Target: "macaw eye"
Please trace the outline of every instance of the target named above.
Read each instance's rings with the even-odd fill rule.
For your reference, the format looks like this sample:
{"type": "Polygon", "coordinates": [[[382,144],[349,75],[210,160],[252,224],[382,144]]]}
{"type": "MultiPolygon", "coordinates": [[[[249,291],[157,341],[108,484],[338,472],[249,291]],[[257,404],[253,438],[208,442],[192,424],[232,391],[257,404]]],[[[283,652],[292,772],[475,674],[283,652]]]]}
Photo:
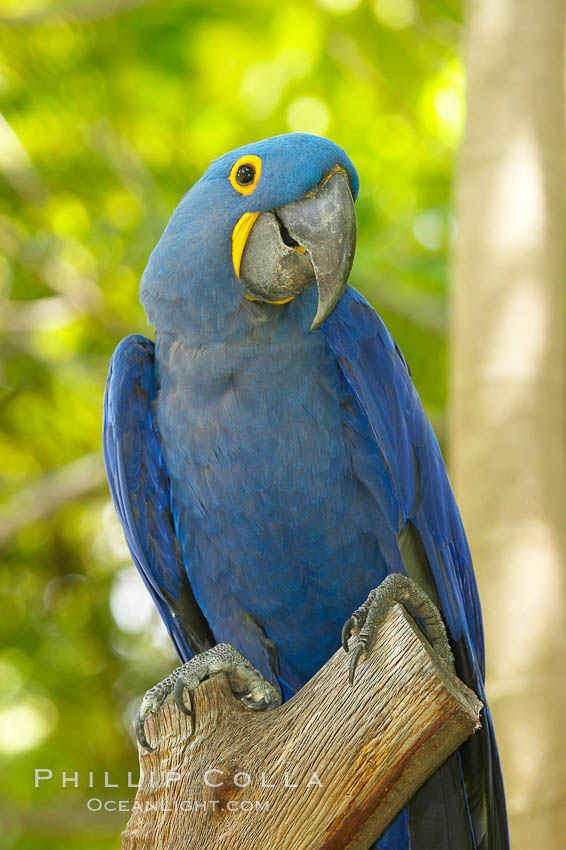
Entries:
{"type": "Polygon", "coordinates": [[[232,167],[229,179],[232,186],[237,192],[244,195],[248,195],[252,193],[256,187],[260,178],[262,161],[257,155],[246,155],[237,160],[232,167]]]}
{"type": "Polygon", "coordinates": [[[236,180],[239,185],[245,186],[253,182],[255,175],[255,168],[250,164],[244,164],[239,167],[236,173],[236,180]]]}

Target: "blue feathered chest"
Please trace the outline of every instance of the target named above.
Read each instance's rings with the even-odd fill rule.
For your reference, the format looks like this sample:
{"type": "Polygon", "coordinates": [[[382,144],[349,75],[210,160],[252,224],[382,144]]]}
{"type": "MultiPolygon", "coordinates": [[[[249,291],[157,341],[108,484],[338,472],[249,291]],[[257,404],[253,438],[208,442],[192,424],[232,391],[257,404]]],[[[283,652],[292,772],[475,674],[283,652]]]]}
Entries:
{"type": "Polygon", "coordinates": [[[168,336],[157,339],[158,398],[157,421],[171,481],[176,527],[192,587],[217,639],[231,642],[254,658],[255,627],[276,643],[285,677],[297,688],[313,674],[338,645],[341,624],[386,571],[378,539],[375,508],[368,511],[369,492],[356,476],[356,453],[360,442],[372,443],[367,428],[358,422],[340,378],[337,363],[321,332],[312,332],[297,309],[287,309],[274,321],[255,323],[249,332],[221,345],[194,346],[168,336]],[[296,618],[290,630],[289,616],[296,618]]]}

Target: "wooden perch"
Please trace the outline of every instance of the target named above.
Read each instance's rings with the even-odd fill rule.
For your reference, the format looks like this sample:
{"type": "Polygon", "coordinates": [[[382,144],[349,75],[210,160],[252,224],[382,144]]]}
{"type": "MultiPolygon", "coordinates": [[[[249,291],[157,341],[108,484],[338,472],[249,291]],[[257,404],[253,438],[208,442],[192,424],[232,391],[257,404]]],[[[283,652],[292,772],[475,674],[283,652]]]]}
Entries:
{"type": "Polygon", "coordinates": [[[353,688],[348,685],[349,656],[341,648],[292,700],[269,713],[247,711],[233,695],[224,673],[204,682],[193,694],[197,726],[170,701],[145,723],[148,739],[156,748],[153,753],[140,749],[141,783],[122,840],[122,850],[242,850],[261,847],[278,850],[366,850],[431,773],[478,728],[482,703],[436,656],[418,626],[400,605],[394,605],[381,627],[376,645],[368,657],[359,663],[353,688]]]}

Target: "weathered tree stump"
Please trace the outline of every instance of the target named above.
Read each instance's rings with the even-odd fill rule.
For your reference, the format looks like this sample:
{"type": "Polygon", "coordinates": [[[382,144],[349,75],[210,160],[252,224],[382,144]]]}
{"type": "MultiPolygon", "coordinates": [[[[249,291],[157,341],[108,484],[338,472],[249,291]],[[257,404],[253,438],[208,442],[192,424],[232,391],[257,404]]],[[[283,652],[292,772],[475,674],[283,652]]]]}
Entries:
{"type": "Polygon", "coordinates": [[[232,694],[225,674],[204,682],[194,693],[195,724],[172,703],[166,703],[155,717],[146,722],[147,736],[155,751],[140,750],[140,784],[129,822],[122,836],[122,850],[247,850],[260,847],[272,850],[360,850],[368,848],[430,774],[478,728],[482,702],[437,658],[419,627],[400,605],[394,605],[382,626],[375,648],[358,666],[354,687],[348,685],[349,656],[341,648],[292,700],[269,713],[247,711],[232,694]]]}

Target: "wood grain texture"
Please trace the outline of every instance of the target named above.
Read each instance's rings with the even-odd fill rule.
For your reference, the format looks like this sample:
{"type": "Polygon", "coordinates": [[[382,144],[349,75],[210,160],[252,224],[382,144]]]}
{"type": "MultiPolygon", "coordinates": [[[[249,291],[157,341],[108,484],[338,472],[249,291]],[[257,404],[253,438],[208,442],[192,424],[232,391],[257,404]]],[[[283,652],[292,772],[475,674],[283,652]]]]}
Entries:
{"type": "Polygon", "coordinates": [[[145,724],[154,752],[140,751],[141,779],[130,819],[122,836],[122,850],[241,850],[259,847],[281,850],[360,850],[368,848],[422,783],[479,725],[481,703],[436,656],[417,625],[401,606],[394,605],[381,627],[374,650],[359,665],[354,686],[348,687],[349,656],[341,648],[292,700],[270,713],[254,713],[244,708],[232,694],[225,674],[204,682],[194,693],[195,725],[170,702],[145,724]]]}

